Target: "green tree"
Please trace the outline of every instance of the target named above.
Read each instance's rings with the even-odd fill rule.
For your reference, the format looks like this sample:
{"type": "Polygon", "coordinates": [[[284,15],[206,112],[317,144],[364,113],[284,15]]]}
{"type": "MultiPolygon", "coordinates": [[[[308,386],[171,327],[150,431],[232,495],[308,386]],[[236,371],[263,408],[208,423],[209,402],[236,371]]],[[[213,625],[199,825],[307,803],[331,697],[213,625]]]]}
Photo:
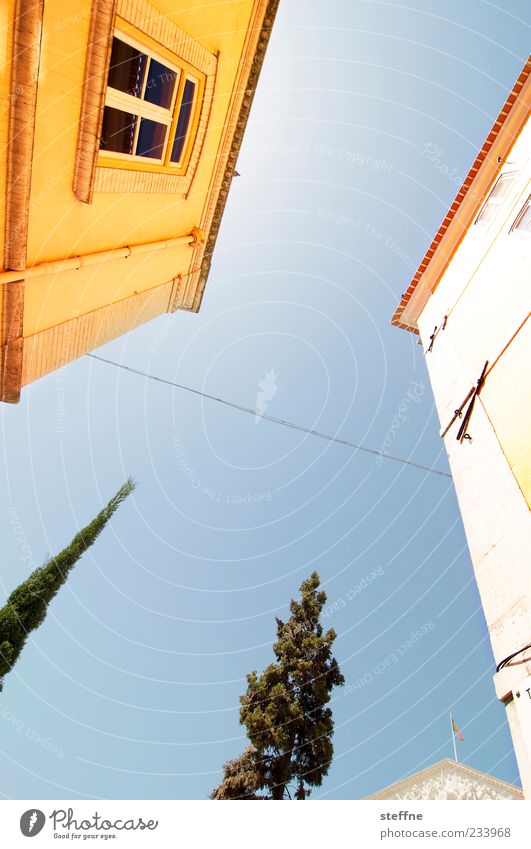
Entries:
{"type": "Polygon", "coordinates": [[[68,546],[56,556],[52,557],[33,573],[11,593],[4,607],[0,611],[0,690],[2,677],[12,669],[19,656],[30,633],[41,625],[46,616],[48,605],[66,580],[69,573],[84,553],[95,541],[119,506],[134,489],[136,484],[129,478],[93,521],[76,535],[68,546]]]}
{"type": "Polygon", "coordinates": [[[320,786],[333,758],[333,721],[331,708],[327,707],[332,689],[345,683],[337,662],[332,655],[332,648],[336,635],[332,628],[324,634],[319,619],[327,595],[320,589],[319,575],[315,571],[300,587],[301,601],[291,600],[290,619],[285,624],[277,617],[277,640],[273,646],[276,661],[268,666],[261,675],[251,672],[247,677],[247,692],[241,697],[240,723],[246,727],[251,745],[240,757],[225,764],[223,782],[210,794],[213,799],[281,799],[288,798],[304,799],[311,793],[311,787],[320,786]]]}

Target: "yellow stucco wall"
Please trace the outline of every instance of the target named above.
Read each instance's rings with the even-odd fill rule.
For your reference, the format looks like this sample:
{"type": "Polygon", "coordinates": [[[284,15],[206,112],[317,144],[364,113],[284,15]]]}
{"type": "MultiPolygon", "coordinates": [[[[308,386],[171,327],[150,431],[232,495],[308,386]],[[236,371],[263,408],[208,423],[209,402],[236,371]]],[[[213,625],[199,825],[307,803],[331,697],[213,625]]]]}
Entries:
{"type": "MultiPolygon", "coordinates": [[[[213,176],[249,28],[259,0],[205,0],[199,5],[172,0],[156,0],[150,5],[218,58],[212,107],[191,189],[186,199],[178,194],[95,192],[92,204],[81,203],[72,191],[92,0],[45,0],[32,167],[27,250],[27,266],[133,245],[160,241],[189,233],[201,223],[213,176]]],[[[35,346],[39,336],[39,356],[53,364],[55,353],[47,348],[55,344],[56,333],[48,334],[50,328],[68,327],[70,336],[78,318],[118,303],[126,305],[131,326],[135,297],[140,304],[142,292],[153,291],[154,303],[167,305],[162,287],[178,277],[190,273],[194,252],[188,244],[88,266],[78,270],[29,277],[25,282],[23,334],[35,346]]],[[[0,150],[0,191],[5,199],[11,59],[15,0],[0,4],[0,150]]],[[[33,369],[26,366],[24,383],[32,379],[33,369]]],[[[4,220],[1,221],[0,242],[4,253],[4,220]]],[[[118,315],[109,325],[120,324],[118,315]]]]}
{"type": "Polygon", "coordinates": [[[210,51],[221,51],[214,102],[201,158],[189,198],[185,201],[170,195],[95,193],[93,205],[78,202],[71,191],[89,21],[90,0],[71,0],[66,9],[63,0],[46,0],[36,125],[28,249],[28,265],[129,244],[168,238],[188,232],[199,222],[206,194],[253,5],[253,0],[222,3],[206,0],[198,7],[175,13],[175,7],[189,4],[166,0],[153,4],[210,51]]]}
{"type": "MultiPolygon", "coordinates": [[[[72,186],[91,7],[91,0],[72,0],[66,8],[63,0],[47,0],[45,6],[31,190],[27,265],[31,265],[133,244],[156,241],[188,233],[200,223],[255,0],[240,0],[224,3],[207,0],[199,7],[189,8],[172,0],[158,0],[157,8],[212,53],[219,52],[214,100],[199,163],[189,197],[164,194],[95,192],[93,204],[84,204],[74,197],[72,186]],[[185,7],[183,11],[174,11],[178,5],[185,7]]],[[[166,283],[177,275],[189,272],[193,252],[188,245],[91,266],[77,271],[62,272],[28,279],[25,287],[24,336],[28,337],[112,303],[166,283]]],[[[7,26],[4,47],[10,41],[7,26]]]]}
{"type": "Polygon", "coordinates": [[[33,278],[26,283],[24,311],[24,337],[29,336],[53,325],[65,322],[72,318],[103,307],[109,303],[122,300],[143,291],[164,284],[181,273],[186,273],[192,249],[187,245],[108,261],[74,270],[33,278]]]}
{"type": "MultiPolygon", "coordinates": [[[[190,233],[203,220],[213,180],[249,32],[249,27],[258,9],[264,10],[263,0],[205,0],[199,5],[172,0],[155,0],[150,6],[168,19],[217,58],[213,101],[205,130],[199,130],[200,157],[188,195],[164,193],[95,191],[92,204],[85,204],[74,196],[73,183],[92,0],[46,0],[44,7],[29,206],[27,267],[130,245],[157,242],[190,233]]],[[[175,304],[176,286],[171,282],[181,274],[185,284],[197,264],[195,253],[188,244],[90,265],[77,270],[49,273],[25,279],[23,333],[29,347],[24,356],[23,385],[57,366],[57,338],[66,338],[73,357],[94,346],[99,312],[107,333],[123,332],[141,322],[135,316],[136,303],[143,309],[143,293],[149,292],[149,319],[160,306],[161,313],[175,304]],[[74,343],[78,325],[83,335],[81,348],[74,343]]],[[[15,0],[0,5],[0,150],[0,190],[5,198],[11,59],[15,0]]],[[[133,0],[143,16],[151,15],[143,0],[133,0]]],[[[4,223],[2,219],[0,238],[3,255],[4,223]]],[[[182,305],[189,309],[189,294],[182,305]]]]}

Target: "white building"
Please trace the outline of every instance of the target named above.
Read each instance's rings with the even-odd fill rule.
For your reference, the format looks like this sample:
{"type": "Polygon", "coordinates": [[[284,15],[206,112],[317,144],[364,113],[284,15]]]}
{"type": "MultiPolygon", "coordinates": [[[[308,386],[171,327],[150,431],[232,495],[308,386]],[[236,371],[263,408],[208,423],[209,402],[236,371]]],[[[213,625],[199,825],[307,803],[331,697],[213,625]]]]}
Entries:
{"type": "Polygon", "coordinates": [[[523,795],[521,790],[515,786],[472,768],[448,759],[446,759],[390,785],[366,797],[371,800],[523,800],[523,795]]]}
{"type": "Polygon", "coordinates": [[[525,794],[531,797],[531,522],[529,512],[531,501],[530,422],[531,400],[531,324],[529,317],[531,294],[531,58],[525,66],[393,317],[394,325],[420,334],[472,559],[497,666],[494,679],[498,698],[505,704],[525,794]]]}

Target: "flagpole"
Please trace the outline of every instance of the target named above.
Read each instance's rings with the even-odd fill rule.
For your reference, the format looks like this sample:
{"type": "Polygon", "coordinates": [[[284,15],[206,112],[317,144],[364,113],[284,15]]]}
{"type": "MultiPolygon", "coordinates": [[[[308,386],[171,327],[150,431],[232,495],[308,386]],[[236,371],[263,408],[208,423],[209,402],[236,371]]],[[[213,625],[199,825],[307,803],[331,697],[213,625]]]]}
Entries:
{"type": "Polygon", "coordinates": [[[456,762],[458,762],[456,746],[455,738],[455,734],[453,724],[453,719],[451,711],[450,711],[449,715],[450,719],[451,730],[453,746],[454,754],[454,758],[456,762]]]}

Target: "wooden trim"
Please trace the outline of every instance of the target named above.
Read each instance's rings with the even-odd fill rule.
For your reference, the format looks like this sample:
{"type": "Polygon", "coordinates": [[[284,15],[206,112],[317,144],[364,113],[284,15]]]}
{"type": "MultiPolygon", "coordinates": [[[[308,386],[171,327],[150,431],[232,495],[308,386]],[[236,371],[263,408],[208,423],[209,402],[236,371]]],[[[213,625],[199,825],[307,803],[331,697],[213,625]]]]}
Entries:
{"type": "MultiPolygon", "coordinates": [[[[29,211],[39,70],[41,50],[42,24],[44,9],[44,0],[16,0],[13,33],[13,53],[10,88],[10,103],[5,206],[5,233],[4,268],[8,271],[23,271],[26,266],[29,211]]],[[[24,285],[23,280],[15,280],[2,287],[0,370],[0,401],[16,403],[20,398],[24,341],[23,333],[24,285]]]]}
{"type": "Polygon", "coordinates": [[[96,172],[96,164],[98,156],[110,56],[116,11],[116,0],[93,0],[82,94],[82,101],[74,173],[73,190],[76,197],[84,203],[92,204],[96,172]]]}
{"type": "MultiPolygon", "coordinates": [[[[524,95],[524,88],[531,75],[531,56],[526,62],[491,130],[424,257],[406,292],[402,296],[390,323],[395,326],[418,334],[416,319],[449,263],[481,206],[486,193],[490,188],[504,165],[504,161],[521,128],[522,122],[516,131],[505,132],[511,114],[521,106],[524,95]],[[413,320],[405,314],[411,300],[420,288],[421,281],[434,259],[444,247],[442,267],[437,279],[423,297],[418,296],[418,307],[414,309],[416,316],[413,320]],[[495,144],[501,139],[506,147],[505,151],[497,151],[496,162],[491,162],[490,158],[495,144]],[[488,178],[485,182],[484,190],[478,190],[478,185],[485,169],[489,170],[488,178]],[[462,214],[465,207],[470,207],[466,211],[466,217],[462,214]]],[[[529,107],[520,109],[525,118],[529,113],[529,107]]]]}
{"type": "MultiPolygon", "coordinates": [[[[193,145],[190,154],[187,167],[186,176],[188,183],[185,194],[186,198],[190,192],[191,188],[201,156],[206,137],[208,124],[213,103],[218,71],[218,66],[216,62],[216,68],[213,74],[208,75],[205,79],[204,88],[202,94],[203,98],[193,145]]],[[[216,58],[220,57],[218,52],[216,58]]]]}
{"type": "Polygon", "coordinates": [[[146,0],[117,0],[117,12],[119,16],[156,41],[172,53],[185,61],[206,75],[213,74],[216,69],[217,60],[215,55],[210,52],[202,45],[175,24],[165,15],[146,0]]]}
{"type": "Polygon", "coordinates": [[[214,249],[233,177],[237,159],[245,131],[278,6],[280,0],[256,0],[243,51],[240,70],[233,92],[233,98],[225,124],[225,131],[210,187],[200,228],[207,233],[205,244],[195,250],[191,265],[195,271],[188,276],[182,303],[174,302],[170,311],[180,308],[198,312],[211,264],[214,249]]]}
{"type": "Polygon", "coordinates": [[[14,281],[4,285],[1,290],[2,302],[2,317],[1,326],[2,338],[0,372],[0,400],[4,402],[15,403],[19,402],[22,382],[22,367],[24,342],[23,335],[24,281],[14,281]]]}
{"type": "Polygon", "coordinates": [[[4,267],[8,270],[21,270],[25,268],[26,261],[29,211],[37,93],[41,48],[42,24],[45,0],[16,0],[15,11],[10,98],[9,133],[7,160],[4,267]]]}
{"type": "Polygon", "coordinates": [[[78,358],[88,352],[157,317],[166,311],[169,298],[175,281],[168,282],[96,309],[26,337],[23,354],[22,385],[26,385],[78,358]]]}

